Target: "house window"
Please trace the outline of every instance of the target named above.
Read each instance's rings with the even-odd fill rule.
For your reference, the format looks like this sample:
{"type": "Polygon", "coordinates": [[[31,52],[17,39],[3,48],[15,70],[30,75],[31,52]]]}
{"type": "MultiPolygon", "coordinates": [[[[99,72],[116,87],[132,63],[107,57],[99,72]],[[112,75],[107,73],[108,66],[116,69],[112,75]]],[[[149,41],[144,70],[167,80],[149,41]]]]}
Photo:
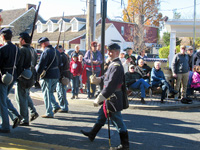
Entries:
{"type": "Polygon", "coordinates": [[[131,36],[133,36],[133,28],[130,28],[131,32],[130,30],[131,36]]]}
{"type": "Polygon", "coordinates": [[[121,34],[124,35],[124,26],[121,26],[121,34]]]}
{"type": "Polygon", "coordinates": [[[53,26],[51,22],[48,24],[48,32],[53,32],[53,26]]]}
{"type": "Polygon", "coordinates": [[[73,22],[72,29],[73,31],[77,31],[78,29],[78,24],[77,26],[78,23],[77,22],[73,22]]]}
{"type": "Polygon", "coordinates": [[[39,24],[37,26],[37,32],[40,33],[42,32],[42,26],[43,25],[39,24]]]}

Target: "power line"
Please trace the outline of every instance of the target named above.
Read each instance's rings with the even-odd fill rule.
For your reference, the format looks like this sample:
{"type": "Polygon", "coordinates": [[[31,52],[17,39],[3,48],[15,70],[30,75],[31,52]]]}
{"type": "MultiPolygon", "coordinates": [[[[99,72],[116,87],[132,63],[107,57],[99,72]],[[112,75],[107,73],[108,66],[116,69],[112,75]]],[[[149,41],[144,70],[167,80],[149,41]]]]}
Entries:
{"type": "MultiPolygon", "coordinates": [[[[160,10],[161,11],[172,11],[176,9],[177,10],[187,9],[190,8],[194,7],[194,5],[192,6],[190,6],[182,8],[176,8],[172,9],[160,10]]],[[[197,3],[199,4],[195,4],[198,5],[200,4],[200,3],[197,3]]]]}

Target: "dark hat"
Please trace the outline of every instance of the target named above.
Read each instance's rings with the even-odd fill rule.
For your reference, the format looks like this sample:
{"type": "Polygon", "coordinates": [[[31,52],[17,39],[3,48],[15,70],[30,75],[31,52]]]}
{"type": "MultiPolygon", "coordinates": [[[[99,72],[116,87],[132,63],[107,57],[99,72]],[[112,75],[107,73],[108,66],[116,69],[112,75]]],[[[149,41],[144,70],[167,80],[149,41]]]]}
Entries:
{"type": "Polygon", "coordinates": [[[59,45],[58,48],[62,48],[62,45],[59,45]]]}
{"type": "Polygon", "coordinates": [[[97,42],[93,41],[92,43],[91,41],[91,46],[97,47],[95,46],[97,46],[97,42]]]}
{"type": "Polygon", "coordinates": [[[78,54],[74,53],[73,52],[72,57],[78,57],[78,54]]]}
{"type": "Polygon", "coordinates": [[[108,49],[111,50],[120,50],[120,46],[118,44],[114,43],[113,43],[109,45],[108,44],[108,49]]]}
{"type": "Polygon", "coordinates": [[[8,28],[3,28],[0,30],[0,34],[7,35],[12,35],[12,31],[8,28]]]}
{"type": "Polygon", "coordinates": [[[46,37],[41,37],[38,41],[39,44],[49,41],[50,40],[46,37]]]}
{"type": "Polygon", "coordinates": [[[28,33],[27,32],[23,32],[19,34],[19,38],[21,38],[30,40],[30,37],[28,33]]]}

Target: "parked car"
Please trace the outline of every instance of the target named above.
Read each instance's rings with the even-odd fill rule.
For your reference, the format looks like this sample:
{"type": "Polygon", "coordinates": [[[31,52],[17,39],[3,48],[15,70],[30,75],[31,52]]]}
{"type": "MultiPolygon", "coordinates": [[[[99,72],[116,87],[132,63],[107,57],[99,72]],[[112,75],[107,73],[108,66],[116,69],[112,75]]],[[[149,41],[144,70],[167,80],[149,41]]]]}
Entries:
{"type": "Polygon", "coordinates": [[[157,54],[151,54],[147,53],[147,57],[150,58],[159,58],[159,55],[157,54]]]}
{"type": "MultiPolygon", "coordinates": [[[[65,53],[69,55],[69,57],[71,57],[71,53],[76,50],[74,49],[69,49],[64,51],[66,52],[65,53]]],[[[81,50],[79,51],[83,53],[83,57],[85,55],[86,51],[86,50],[79,49],[81,50]]]]}
{"type": "Polygon", "coordinates": [[[36,51],[38,57],[37,60],[37,64],[39,62],[40,58],[41,55],[43,51],[39,49],[34,50],[36,51]]]}

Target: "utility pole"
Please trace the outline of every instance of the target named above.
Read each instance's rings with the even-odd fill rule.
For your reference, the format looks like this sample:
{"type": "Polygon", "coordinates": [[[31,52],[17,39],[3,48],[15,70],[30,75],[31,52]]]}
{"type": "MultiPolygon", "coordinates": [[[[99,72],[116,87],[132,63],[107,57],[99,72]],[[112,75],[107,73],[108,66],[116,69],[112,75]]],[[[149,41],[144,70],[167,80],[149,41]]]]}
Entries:
{"type": "Polygon", "coordinates": [[[91,41],[94,41],[95,39],[96,22],[96,0],[87,0],[87,11],[86,26],[86,50],[89,50],[90,49],[90,45],[91,41]]]}
{"type": "MultiPolygon", "coordinates": [[[[195,47],[196,33],[196,0],[194,0],[194,19],[193,32],[193,57],[195,52],[195,47]]],[[[192,69],[194,65],[194,60],[192,60],[192,69]]]]}

